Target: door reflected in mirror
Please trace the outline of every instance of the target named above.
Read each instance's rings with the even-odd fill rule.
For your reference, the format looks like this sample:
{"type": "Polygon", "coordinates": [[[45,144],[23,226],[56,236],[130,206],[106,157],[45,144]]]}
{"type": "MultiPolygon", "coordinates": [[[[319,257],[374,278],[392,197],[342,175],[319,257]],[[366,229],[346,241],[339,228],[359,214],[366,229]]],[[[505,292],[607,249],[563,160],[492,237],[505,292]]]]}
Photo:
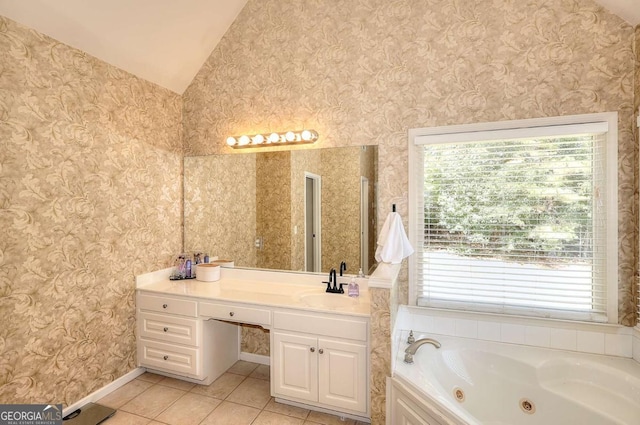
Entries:
{"type": "Polygon", "coordinates": [[[202,251],[214,256],[233,259],[237,267],[318,272],[325,273],[346,261],[349,273],[356,274],[361,266],[365,273],[374,262],[376,234],[375,212],[376,206],[377,146],[357,146],[350,147],[260,152],[192,157],[184,158],[184,238],[186,251],[202,251]]]}
{"type": "Polygon", "coordinates": [[[321,201],[322,197],[321,193],[321,176],[309,172],[305,172],[305,217],[304,221],[305,237],[305,265],[304,270],[308,272],[320,272],[322,248],[321,247],[321,201]]]}

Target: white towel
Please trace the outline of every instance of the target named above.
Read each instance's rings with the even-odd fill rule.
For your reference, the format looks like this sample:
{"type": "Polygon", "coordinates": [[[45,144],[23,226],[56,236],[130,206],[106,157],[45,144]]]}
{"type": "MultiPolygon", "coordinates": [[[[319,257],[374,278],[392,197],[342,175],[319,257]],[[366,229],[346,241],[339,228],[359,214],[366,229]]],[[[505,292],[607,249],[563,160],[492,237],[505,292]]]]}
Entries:
{"type": "Polygon", "coordinates": [[[377,247],[375,255],[375,259],[379,262],[398,264],[405,258],[414,253],[414,251],[408,239],[403,226],[401,216],[396,212],[391,212],[388,216],[384,224],[377,242],[377,247]]]}

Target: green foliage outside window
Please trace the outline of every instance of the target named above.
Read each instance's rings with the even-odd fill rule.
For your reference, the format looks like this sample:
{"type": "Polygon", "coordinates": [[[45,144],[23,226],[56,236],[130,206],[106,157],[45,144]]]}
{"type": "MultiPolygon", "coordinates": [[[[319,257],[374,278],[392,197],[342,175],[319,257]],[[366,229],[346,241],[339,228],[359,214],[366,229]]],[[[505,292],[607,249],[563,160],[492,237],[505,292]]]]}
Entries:
{"type": "Polygon", "coordinates": [[[594,195],[593,170],[593,142],[590,136],[579,137],[516,140],[438,145],[426,145],[424,166],[425,174],[425,245],[432,249],[443,249],[457,254],[539,262],[552,257],[555,262],[561,259],[575,262],[578,258],[591,256],[592,214],[594,195]]]}

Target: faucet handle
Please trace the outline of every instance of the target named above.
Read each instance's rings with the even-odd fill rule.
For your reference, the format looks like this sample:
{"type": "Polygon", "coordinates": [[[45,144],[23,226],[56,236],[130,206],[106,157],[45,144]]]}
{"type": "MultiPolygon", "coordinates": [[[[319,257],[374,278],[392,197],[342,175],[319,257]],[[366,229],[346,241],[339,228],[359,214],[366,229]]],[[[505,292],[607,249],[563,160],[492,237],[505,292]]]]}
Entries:
{"type": "Polygon", "coordinates": [[[327,287],[325,292],[331,292],[331,282],[322,281],[324,282],[321,282],[327,284],[327,287]]]}
{"type": "Polygon", "coordinates": [[[410,332],[410,333],[407,339],[407,343],[410,344],[411,344],[415,342],[415,338],[411,329],[410,332]]]}
{"type": "Polygon", "coordinates": [[[405,353],[404,362],[408,364],[412,364],[413,362],[413,355],[408,353],[405,353]]]}

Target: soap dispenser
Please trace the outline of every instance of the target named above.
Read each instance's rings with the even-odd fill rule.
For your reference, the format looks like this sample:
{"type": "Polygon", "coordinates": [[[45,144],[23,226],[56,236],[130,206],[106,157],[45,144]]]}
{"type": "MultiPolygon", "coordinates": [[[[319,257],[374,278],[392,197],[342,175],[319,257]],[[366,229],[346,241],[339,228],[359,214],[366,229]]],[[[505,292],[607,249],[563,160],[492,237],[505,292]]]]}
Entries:
{"type": "Polygon", "coordinates": [[[351,297],[358,297],[359,295],[359,286],[357,282],[356,281],[355,277],[352,277],[350,282],[348,286],[348,296],[351,297]]]}

